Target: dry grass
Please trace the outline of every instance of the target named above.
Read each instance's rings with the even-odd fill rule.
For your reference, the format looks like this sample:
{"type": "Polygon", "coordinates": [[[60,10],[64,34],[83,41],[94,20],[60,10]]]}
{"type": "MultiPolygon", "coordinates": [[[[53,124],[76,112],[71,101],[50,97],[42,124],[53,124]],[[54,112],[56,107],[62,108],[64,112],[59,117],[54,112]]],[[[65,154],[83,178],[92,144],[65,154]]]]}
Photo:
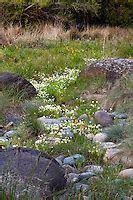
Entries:
{"type": "Polygon", "coordinates": [[[0,37],[0,43],[3,44],[9,44],[22,42],[26,42],[30,43],[38,41],[52,40],[56,40],[79,39],[79,38],[84,39],[88,39],[92,40],[99,39],[104,41],[104,42],[108,40],[125,40],[132,41],[132,39],[133,29],[129,28],[111,27],[88,27],[86,31],[80,32],[77,29],[73,28],[70,30],[66,32],[63,29],[61,25],[54,26],[50,24],[42,25],[44,24],[40,25],[36,25],[36,26],[29,29],[25,29],[19,26],[14,26],[10,25],[9,27],[5,28],[1,26],[0,37]]]}

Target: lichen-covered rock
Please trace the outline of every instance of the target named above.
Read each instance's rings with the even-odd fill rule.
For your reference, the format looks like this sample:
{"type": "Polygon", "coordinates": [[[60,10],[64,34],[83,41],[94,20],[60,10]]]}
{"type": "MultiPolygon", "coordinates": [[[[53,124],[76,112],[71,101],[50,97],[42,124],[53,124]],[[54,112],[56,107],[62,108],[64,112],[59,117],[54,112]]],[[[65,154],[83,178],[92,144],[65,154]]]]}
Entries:
{"type": "Polygon", "coordinates": [[[116,79],[120,78],[122,75],[130,73],[133,73],[133,60],[126,59],[120,58],[109,58],[107,59],[94,61],[90,63],[89,63],[88,67],[82,70],[80,74],[81,77],[92,77],[99,76],[103,77],[104,76],[108,82],[114,83],[116,79]]]}
{"type": "Polygon", "coordinates": [[[21,95],[21,97],[26,98],[27,98],[27,99],[35,96],[36,94],[37,96],[37,92],[35,88],[31,83],[21,76],[21,75],[9,72],[2,72],[4,73],[0,73],[0,91],[7,89],[11,90],[11,92],[15,94],[18,93],[18,95],[21,95]]]}
{"type": "Polygon", "coordinates": [[[50,195],[54,192],[63,189],[66,184],[66,180],[64,176],[65,174],[64,170],[58,163],[55,159],[39,151],[30,149],[28,148],[9,148],[11,149],[4,150],[0,149],[0,176],[2,175],[3,176],[3,180],[2,184],[4,184],[4,176],[5,178],[5,185],[7,191],[9,190],[8,186],[10,185],[9,181],[10,179],[12,185],[16,183],[17,180],[16,188],[17,194],[22,194],[22,191],[27,190],[28,185],[28,189],[29,195],[33,195],[33,197],[37,199],[41,199],[50,195]],[[6,180],[8,180],[8,184],[6,186],[6,180]],[[35,196],[37,195],[41,195],[39,197],[35,196]]]}

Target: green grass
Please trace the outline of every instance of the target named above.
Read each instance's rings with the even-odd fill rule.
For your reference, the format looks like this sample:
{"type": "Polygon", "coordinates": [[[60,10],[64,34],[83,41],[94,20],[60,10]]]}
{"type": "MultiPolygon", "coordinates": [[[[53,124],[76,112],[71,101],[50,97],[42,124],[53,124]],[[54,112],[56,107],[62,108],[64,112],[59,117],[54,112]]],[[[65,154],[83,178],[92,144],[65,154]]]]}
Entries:
{"type": "MultiPolygon", "coordinates": [[[[36,40],[34,43],[23,42],[13,45],[9,45],[1,47],[0,56],[2,60],[0,68],[0,72],[8,71],[18,73],[27,79],[30,80],[34,79],[41,82],[41,76],[50,77],[58,72],[59,74],[63,74],[63,71],[67,68],[80,70],[86,67],[84,58],[90,59],[88,58],[101,59],[111,57],[115,57],[132,58],[133,56],[130,42],[127,40],[107,40],[104,45],[102,40],[96,39],[97,40],[83,41],[76,41],[72,40],[66,41],[41,41],[41,46],[38,45],[36,40]]],[[[100,149],[98,144],[88,141],[84,135],[74,134],[74,138],[70,142],[53,145],[45,144],[35,145],[36,140],[38,139],[38,135],[44,134],[46,130],[41,128],[36,119],[46,113],[38,111],[40,105],[46,106],[49,102],[43,102],[44,98],[35,99],[29,102],[22,102],[22,99],[16,96],[12,96],[8,93],[5,92],[0,94],[0,124],[5,123],[4,111],[9,108],[16,106],[22,103],[25,108],[23,111],[24,119],[24,123],[20,124],[16,129],[16,134],[9,143],[19,146],[25,146],[44,151],[53,156],[57,156],[61,154],[68,156],[74,154],[79,153],[85,156],[86,160],[85,163],[79,163],[77,167],[82,168],[86,163],[103,164],[104,151],[100,149]]],[[[75,116],[74,114],[75,119],[82,114],[86,113],[89,117],[93,117],[94,112],[98,110],[99,105],[94,106],[94,103],[91,107],[91,101],[83,101],[80,97],[85,90],[91,91],[92,93],[98,89],[104,87],[105,83],[105,80],[99,77],[91,78],[90,79],[77,77],[77,79],[69,84],[66,81],[67,88],[61,91],[55,90],[59,83],[55,81],[53,85],[50,81],[48,90],[49,98],[55,97],[55,101],[50,104],[55,106],[55,110],[46,112],[49,117],[52,111],[53,116],[59,117],[62,113],[57,113],[56,106],[64,104],[66,105],[65,109],[73,110],[78,105],[75,116]]],[[[90,191],[85,195],[92,199],[109,200],[122,199],[124,195],[128,195],[128,191],[131,183],[124,180],[118,180],[117,183],[116,175],[120,169],[111,168],[107,168],[98,180],[90,183],[90,191]]],[[[130,141],[131,137],[125,137],[126,132],[120,127],[114,126],[109,130],[108,137],[111,141],[118,142],[122,139],[125,139],[126,145],[130,145],[130,149],[133,149],[130,141]]],[[[127,82],[123,82],[122,89],[116,88],[112,95],[112,98],[122,98],[122,96],[131,94],[132,82],[131,77],[127,82]]],[[[131,105],[129,106],[130,99],[123,97],[127,100],[126,104],[122,104],[124,111],[131,111],[131,105]]],[[[127,131],[128,132],[132,131],[131,125],[127,131]]],[[[77,199],[81,200],[83,198],[77,195],[77,199]]],[[[5,147],[9,144],[7,143],[5,147]]]]}

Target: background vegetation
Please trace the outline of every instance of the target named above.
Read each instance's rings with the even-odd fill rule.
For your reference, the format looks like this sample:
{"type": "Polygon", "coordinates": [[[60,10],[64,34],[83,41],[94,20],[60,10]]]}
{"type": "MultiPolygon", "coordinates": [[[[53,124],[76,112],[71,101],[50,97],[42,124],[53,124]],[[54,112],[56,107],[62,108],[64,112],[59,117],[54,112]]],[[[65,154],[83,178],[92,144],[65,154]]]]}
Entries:
{"type": "Polygon", "coordinates": [[[39,0],[41,1],[33,0],[35,1],[29,0],[8,0],[4,1],[2,0],[0,4],[2,16],[2,22],[6,25],[12,22],[14,24],[20,24],[23,26],[29,26],[34,23],[39,23],[43,22],[45,23],[50,22],[55,23],[59,23],[59,22],[63,24],[65,29],[69,29],[72,25],[76,25],[79,30],[81,30],[87,27],[87,25],[94,25],[94,24],[98,25],[125,26],[132,26],[133,19],[132,16],[133,5],[132,1],[128,0],[122,0],[124,1],[116,0],[118,1],[110,0],[39,0]]]}

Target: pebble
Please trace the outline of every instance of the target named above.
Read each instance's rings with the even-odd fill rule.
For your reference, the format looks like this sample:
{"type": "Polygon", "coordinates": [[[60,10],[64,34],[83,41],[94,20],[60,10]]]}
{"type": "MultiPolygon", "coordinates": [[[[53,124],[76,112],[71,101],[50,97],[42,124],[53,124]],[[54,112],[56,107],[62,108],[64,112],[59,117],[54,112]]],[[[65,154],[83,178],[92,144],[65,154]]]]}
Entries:
{"type": "Polygon", "coordinates": [[[71,173],[67,174],[67,184],[73,183],[77,181],[79,176],[79,174],[74,173],[71,173]]]}
{"type": "Polygon", "coordinates": [[[4,132],[1,128],[0,130],[0,136],[1,138],[4,134],[4,132]]]}
{"type": "Polygon", "coordinates": [[[4,134],[4,137],[11,138],[16,132],[13,130],[11,130],[7,132],[4,134]]]}
{"type": "Polygon", "coordinates": [[[69,121],[73,120],[68,117],[61,117],[57,119],[61,122],[69,121]]]}
{"type": "Polygon", "coordinates": [[[95,165],[86,165],[83,170],[83,171],[87,171],[85,172],[90,171],[93,173],[102,173],[103,172],[103,168],[101,166],[95,165]]]}
{"type": "Polygon", "coordinates": [[[112,142],[102,142],[101,146],[103,149],[107,149],[114,148],[118,147],[118,145],[112,142]]]}
{"type": "Polygon", "coordinates": [[[86,136],[88,140],[92,141],[94,137],[94,135],[90,133],[85,135],[86,136]]]}
{"type": "Polygon", "coordinates": [[[88,120],[88,115],[87,114],[83,114],[77,119],[82,120],[88,120]]]}
{"type": "Polygon", "coordinates": [[[79,154],[75,154],[75,155],[68,157],[67,157],[63,160],[63,164],[75,165],[77,161],[78,162],[79,161],[84,162],[85,160],[84,156],[83,156],[79,154]]]}
{"type": "Polygon", "coordinates": [[[72,132],[70,128],[65,129],[63,131],[63,128],[60,132],[62,133],[62,138],[67,138],[65,137],[69,138],[73,138],[74,134],[72,132]]]}
{"type": "Polygon", "coordinates": [[[84,179],[88,179],[95,175],[95,173],[90,170],[91,171],[84,172],[79,175],[78,180],[80,181],[84,179]]]}
{"type": "Polygon", "coordinates": [[[65,164],[61,166],[64,168],[64,169],[66,173],[78,173],[78,170],[75,168],[67,164],[65,164]]]}
{"type": "Polygon", "coordinates": [[[4,137],[0,137],[0,141],[3,142],[8,142],[8,139],[7,138],[3,136],[4,137]]]}
{"type": "Polygon", "coordinates": [[[89,190],[89,185],[81,183],[75,183],[75,184],[73,188],[74,191],[77,192],[82,191],[80,192],[85,192],[85,191],[89,190]]]}
{"type": "Polygon", "coordinates": [[[8,129],[10,128],[13,127],[14,123],[11,121],[3,128],[8,129]]]}
{"type": "Polygon", "coordinates": [[[60,125],[61,124],[60,120],[57,119],[47,118],[44,116],[37,119],[42,125],[60,125]]]}

